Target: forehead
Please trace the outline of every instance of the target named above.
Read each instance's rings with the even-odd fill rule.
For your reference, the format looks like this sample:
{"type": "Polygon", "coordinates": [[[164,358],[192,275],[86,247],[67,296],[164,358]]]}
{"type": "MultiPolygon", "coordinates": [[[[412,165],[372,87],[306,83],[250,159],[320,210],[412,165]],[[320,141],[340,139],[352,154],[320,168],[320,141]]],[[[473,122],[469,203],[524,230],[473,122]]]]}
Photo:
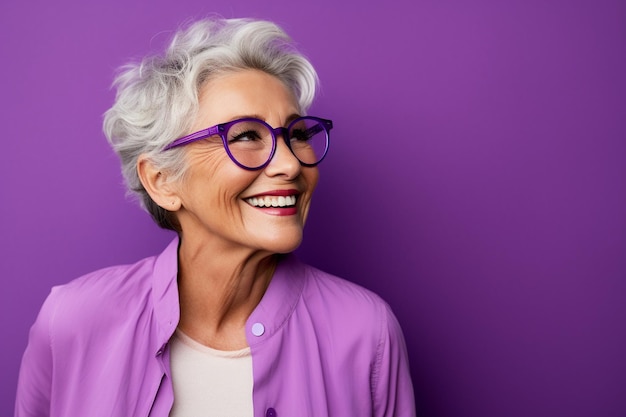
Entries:
{"type": "Polygon", "coordinates": [[[273,117],[286,118],[298,112],[298,103],[292,91],[280,80],[276,77],[258,70],[243,70],[229,73],[207,81],[200,90],[199,100],[200,108],[199,117],[205,123],[210,122],[215,124],[225,122],[243,116],[255,116],[266,120],[273,117]]]}

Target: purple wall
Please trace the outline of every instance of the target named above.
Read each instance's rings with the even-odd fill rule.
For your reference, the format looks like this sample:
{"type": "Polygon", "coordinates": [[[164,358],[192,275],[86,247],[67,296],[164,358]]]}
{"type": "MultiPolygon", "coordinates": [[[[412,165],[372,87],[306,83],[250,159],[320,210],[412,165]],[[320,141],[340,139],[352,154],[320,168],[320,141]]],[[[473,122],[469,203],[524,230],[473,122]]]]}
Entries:
{"type": "Polygon", "coordinates": [[[624,1],[425,1],[413,2],[316,0],[306,3],[282,0],[270,3],[252,0],[110,1],[87,7],[83,1],[3,1],[0,6],[0,76],[2,147],[0,168],[2,235],[0,314],[3,332],[0,362],[0,415],[12,414],[17,373],[28,330],[49,288],[102,266],[130,262],[159,251],[172,236],[158,229],[134,204],[125,199],[117,162],[101,132],[101,116],[114,98],[109,88],[114,68],[129,59],[159,48],[182,20],[215,12],[227,17],[250,16],[276,20],[296,39],[318,69],[324,87],[312,112],[335,120],[333,150],[321,167],[322,175],[300,256],[312,263],[375,290],[393,305],[407,338],[420,416],[622,416],[626,414],[626,8],[624,1]]]}

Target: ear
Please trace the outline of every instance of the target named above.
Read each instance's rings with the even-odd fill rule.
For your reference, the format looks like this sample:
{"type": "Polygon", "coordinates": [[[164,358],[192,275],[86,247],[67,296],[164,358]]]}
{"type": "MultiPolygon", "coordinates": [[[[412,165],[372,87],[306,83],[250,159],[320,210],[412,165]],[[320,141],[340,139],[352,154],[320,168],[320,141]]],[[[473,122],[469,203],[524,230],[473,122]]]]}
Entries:
{"type": "Polygon", "coordinates": [[[181,206],[181,200],[178,195],[176,189],[175,184],[168,180],[167,174],[155,168],[151,160],[144,154],[139,156],[137,163],[137,170],[138,176],[143,186],[154,202],[162,208],[173,212],[179,210],[181,206]]]}

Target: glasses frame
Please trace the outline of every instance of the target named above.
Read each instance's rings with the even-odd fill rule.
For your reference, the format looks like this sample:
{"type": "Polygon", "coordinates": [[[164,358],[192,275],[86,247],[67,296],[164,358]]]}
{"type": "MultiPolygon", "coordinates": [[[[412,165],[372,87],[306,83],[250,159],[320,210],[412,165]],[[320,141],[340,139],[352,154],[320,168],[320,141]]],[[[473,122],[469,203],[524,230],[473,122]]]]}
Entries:
{"type": "Polygon", "coordinates": [[[297,118],[290,122],[287,127],[280,127],[274,128],[264,121],[256,118],[241,118],[225,123],[221,123],[211,127],[198,131],[177,139],[166,146],[163,151],[182,146],[217,135],[221,137],[223,146],[230,159],[238,166],[244,169],[251,171],[262,169],[267,166],[274,157],[277,145],[277,136],[280,135],[291,152],[298,160],[302,166],[309,167],[317,166],[325,157],[328,151],[330,142],[330,132],[334,123],[330,120],[312,116],[304,116],[297,118]],[[240,122],[256,122],[261,124],[268,128],[271,133],[272,139],[272,148],[268,158],[264,163],[256,167],[248,167],[240,163],[232,154],[229,149],[227,136],[231,127],[240,122]],[[319,123],[312,127],[314,134],[320,133],[320,129],[324,130],[326,137],[326,145],[322,156],[317,162],[312,164],[303,162],[295,153],[292,149],[289,136],[289,132],[293,126],[304,120],[312,120],[319,123]]]}

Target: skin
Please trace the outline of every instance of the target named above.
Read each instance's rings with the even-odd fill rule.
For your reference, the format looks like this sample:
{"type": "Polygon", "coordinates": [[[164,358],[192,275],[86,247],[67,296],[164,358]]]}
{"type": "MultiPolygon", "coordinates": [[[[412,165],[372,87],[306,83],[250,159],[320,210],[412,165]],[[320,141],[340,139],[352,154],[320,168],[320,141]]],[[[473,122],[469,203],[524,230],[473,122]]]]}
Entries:
{"type": "MultiPolygon", "coordinates": [[[[246,347],[245,322],[260,301],[270,282],[276,263],[275,254],[291,252],[300,244],[312,195],[318,180],[318,169],[302,167],[279,136],[276,153],[271,161],[263,170],[247,171],[232,163],[221,144],[216,146],[205,140],[186,145],[186,155],[189,166],[188,174],[181,183],[168,181],[167,174],[156,169],[144,155],[138,159],[138,172],[144,186],[155,202],[167,210],[175,212],[182,229],[179,251],[179,292],[181,311],[179,329],[200,343],[220,350],[234,350],[246,347]],[[291,215],[281,215],[280,210],[255,208],[244,200],[252,196],[263,195],[274,190],[295,190],[297,194],[297,212],[291,215]]],[[[258,117],[274,127],[285,126],[299,114],[298,104],[292,92],[278,78],[256,70],[243,70],[225,75],[207,82],[200,91],[199,112],[191,131],[195,131],[242,117],[258,117]]]]}

